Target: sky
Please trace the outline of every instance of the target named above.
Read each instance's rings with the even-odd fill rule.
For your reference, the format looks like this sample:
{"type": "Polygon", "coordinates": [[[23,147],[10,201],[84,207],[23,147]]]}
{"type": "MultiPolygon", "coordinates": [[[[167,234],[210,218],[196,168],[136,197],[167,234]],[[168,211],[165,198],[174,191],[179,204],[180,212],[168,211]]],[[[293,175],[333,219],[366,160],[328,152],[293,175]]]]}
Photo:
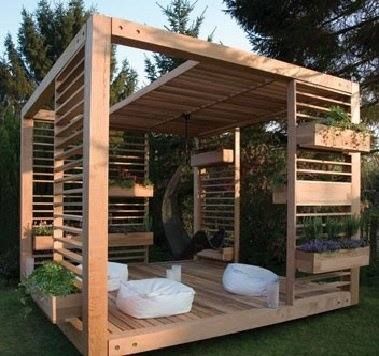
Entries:
{"type": "MultiPolygon", "coordinates": [[[[244,32],[231,17],[223,12],[226,8],[222,0],[198,0],[194,15],[198,15],[207,7],[206,16],[200,34],[200,38],[205,39],[215,29],[213,40],[217,43],[222,41],[223,45],[250,50],[251,46],[248,41],[244,32]]],[[[85,0],[86,6],[89,7],[93,5],[99,13],[106,15],[123,18],[156,27],[163,28],[166,23],[165,17],[157,5],[157,1],[153,0],[85,0]]],[[[38,3],[38,0],[3,0],[1,5],[0,18],[0,54],[4,52],[3,44],[6,33],[10,32],[16,40],[17,30],[21,21],[21,11],[24,6],[28,11],[33,11],[38,3]]],[[[150,53],[119,46],[117,53],[118,62],[127,57],[132,67],[135,68],[140,75],[140,85],[146,83],[146,79],[143,79],[144,75],[144,56],[150,53]]],[[[164,6],[168,4],[171,0],[158,0],[158,2],[164,6]]]]}

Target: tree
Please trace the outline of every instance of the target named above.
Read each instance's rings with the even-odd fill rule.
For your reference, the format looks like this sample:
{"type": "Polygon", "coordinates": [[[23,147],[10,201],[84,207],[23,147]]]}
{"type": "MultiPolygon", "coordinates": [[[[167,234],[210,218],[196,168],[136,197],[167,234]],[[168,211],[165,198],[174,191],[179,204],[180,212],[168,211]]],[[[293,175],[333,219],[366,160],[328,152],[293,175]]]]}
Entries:
{"type": "MultiPolygon", "coordinates": [[[[192,3],[188,0],[172,0],[170,4],[165,7],[160,4],[157,4],[167,19],[168,23],[165,27],[166,30],[190,36],[196,38],[198,38],[201,26],[205,18],[206,7],[201,14],[191,21],[191,16],[195,8],[197,0],[192,3]]],[[[160,76],[178,67],[183,61],[181,58],[170,57],[157,53],[156,53],[150,58],[145,58],[145,71],[149,80],[154,81],[160,76]]],[[[208,36],[208,40],[211,41],[213,33],[208,36]]]]}
{"type": "MultiPolygon", "coordinates": [[[[164,223],[155,221],[155,231],[158,236],[158,243],[168,242],[175,257],[180,257],[186,250],[190,241],[183,226],[183,217],[187,215],[192,206],[188,198],[192,196],[192,189],[193,185],[191,172],[186,167],[186,160],[185,143],[182,137],[170,135],[152,134],[150,138],[152,155],[151,172],[152,179],[155,183],[155,198],[153,204],[154,216],[160,216],[162,212],[164,223]],[[187,211],[180,210],[179,206],[185,206],[187,211]],[[166,236],[166,241],[161,237],[166,236]]],[[[158,5],[167,19],[168,25],[164,26],[166,30],[191,36],[197,38],[199,35],[201,26],[205,18],[206,8],[193,21],[191,17],[197,3],[186,0],[173,0],[165,7],[158,5]]],[[[181,64],[184,60],[156,53],[150,58],[145,58],[145,69],[148,79],[154,81],[160,76],[174,69],[181,64]]],[[[210,33],[208,41],[213,37],[210,33]]],[[[186,226],[188,231],[190,226],[186,226]]]]}
{"type": "Polygon", "coordinates": [[[122,64],[122,67],[120,71],[112,80],[110,97],[111,105],[123,100],[134,92],[136,91],[138,83],[138,75],[136,71],[131,67],[127,59],[125,59],[122,64]]]}
{"type": "Polygon", "coordinates": [[[264,0],[223,0],[228,8],[226,12],[236,19],[246,32],[254,50],[261,54],[271,57],[305,66],[320,71],[324,71],[361,82],[364,103],[366,107],[377,106],[379,97],[379,7],[376,0],[361,0],[353,1],[347,0],[313,1],[302,0],[298,1],[264,0]]]}

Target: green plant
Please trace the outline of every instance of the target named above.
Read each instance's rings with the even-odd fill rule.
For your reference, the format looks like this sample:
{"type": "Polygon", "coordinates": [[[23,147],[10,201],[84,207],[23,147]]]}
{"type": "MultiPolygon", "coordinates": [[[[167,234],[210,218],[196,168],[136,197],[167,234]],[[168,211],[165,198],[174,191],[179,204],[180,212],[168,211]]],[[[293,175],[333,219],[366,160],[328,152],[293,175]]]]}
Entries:
{"type": "Polygon", "coordinates": [[[33,226],[32,231],[32,235],[35,236],[49,236],[53,235],[53,228],[51,225],[47,225],[46,221],[42,221],[38,224],[33,226]]]}
{"type": "Polygon", "coordinates": [[[26,294],[31,294],[35,292],[39,292],[45,295],[60,296],[65,296],[77,292],[78,290],[75,286],[75,275],[59,264],[52,261],[50,261],[43,264],[32,272],[25,280],[20,283],[20,287],[25,288],[26,294]]]}
{"type": "Polygon", "coordinates": [[[130,178],[123,179],[119,178],[114,178],[116,179],[110,179],[109,181],[109,185],[112,186],[117,186],[122,188],[129,189],[133,188],[135,186],[136,182],[134,179],[130,178]]]}
{"type": "Polygon", "coordinates": [[[343,224],[344,231],[346,235],[347,238],[351,238],[357,233],[361,226],[362,220],[359,216],[355,215],[350,215],[346,217],[343,224]]]}
{"type": "Polygon", "coordinates": [[[352,122],[351,119],[345,110],[339,106],[330,106],[327,116],[319,120],[321,124],[325,124],[340,129],[345,130],[349,129],[355,131],[364,133],[368,133],[368,130],[365,124],[361,123],[357,124],[352,122]]]}
{"type": "Polygon", "coordinates": [[[149,178],[145,178],[143,181],[143,185],[145,186],[149,186],[154,184],[152,182],[149,178]]]}
{"type": "Polygon", "coordinates": [[[322,238],[323,228],[322,218],[320,217],[305,217],[303,223],[303,227],[304,235],[306,240],[313,240],[322,238]]]}
{"type": "Polygon", "coordinates": [[[328,239],[333,240],[338,238],[343,230],[343,223],[340,222],[342,221],[338,219],[333,217],[328,216],[326,219],[325,224],[325,228],[326,234],[328,239]]]}

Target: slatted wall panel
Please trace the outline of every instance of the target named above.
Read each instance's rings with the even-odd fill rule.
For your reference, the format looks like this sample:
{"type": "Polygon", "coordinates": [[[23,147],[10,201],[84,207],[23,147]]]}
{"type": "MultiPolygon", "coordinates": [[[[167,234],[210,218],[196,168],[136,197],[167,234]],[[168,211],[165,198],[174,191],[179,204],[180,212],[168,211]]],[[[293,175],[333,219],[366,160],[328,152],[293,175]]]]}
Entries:
{"type": "Polygon", "coordinates": [[[52,243],[53,209],[53,182],[54,174],[53,170],[54,134],[54,125],[53,121],[39,120],[35,119],[33,123],[33,205],[32,215],[33,221],[33,256],[35,265],[41,264],[44,261],[52,258],[52,243]],[[44,226],[46,232],[51,229],[51,234],[40,238],[38,231],[40,225],[44,226]]]}
{"type": "MultiPolygon", "coordinates": [[[[235,168],[235,163],[230,164],[225,164],[218,166],[203,167],[199,168],[199,173],[200,223],[200,229],[208,231],[211,235],[220,229],[225,229],[227,235],[226,246],[233,246],[235,237],[235,197],[236,193],[235,168]]],[[[234,150],[234,135],[230,133],[224,135],[200,140],[199,143],[199,151],[210,151],[220,149],[220,147],[234,150]]]]}
{"type": "Polygon", "coordinates": [[[84,49],[82,48],[62,70],[56,79],[55,108],[56,112],[55,129],[54,183],[54,260],[59,261],[69,270],[80,276],[82,271],[75,266],[82,262],[82,215],[83,193],[83,122],[84,100],[84,49]]]}
{"type": "MultiPolygon", "coordinates": [[[[302,242],[304,221],[305,217],[321,217],[324,224],[328,216],[340,219],[352,214],[352,162],[351,155],[343,152],[308,149],[299,147],[297,151],[296,166],[296,216],[297,246],[302,242]]],[[[332,106],[340,106],[350,115],[351,96],[334,91],[324,90],[310,85],[297,82],[296,89],[296,108],[297,124],[314,120],[325,117],[332,106]]],[[[330,276],[329,283],[325,284],[325,289],[333,285],[337,287],[347,286],[349,282],[339,280],[341,276],[345,278],[350,273],[345,271],[340,273],[332,273],[320,276],[309,276],[313,281],[324,280],[330,276]]]]}
{"type": "MultiPolygon", "coordinates": [[[[109,260],[121,260],[133,262],[148,261],[149,245],[145,243],[147,234],[151,236],[149,224],[150,219],[149,214],[149,198],[142,196],[133,196],[132,190],[129,194],[110,194],[109,203],[109,260]]],[[[149,175],[149,148],[148,135],[117,130],[111,130],[110,135],[109,178],[111,187],[123,181],[128,180],[134,181],[136,185],[148,183],[149,175]]],[[[152,237],[149,242],[152,243],[152,237]]]]}

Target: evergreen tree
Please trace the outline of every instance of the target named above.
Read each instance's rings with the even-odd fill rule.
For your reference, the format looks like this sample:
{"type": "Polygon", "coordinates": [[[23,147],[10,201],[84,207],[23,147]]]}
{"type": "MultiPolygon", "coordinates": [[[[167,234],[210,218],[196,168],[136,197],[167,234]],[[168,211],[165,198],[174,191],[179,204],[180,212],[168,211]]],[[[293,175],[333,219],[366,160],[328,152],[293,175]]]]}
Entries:
{"type": "Polygon", "coordinates": [[[345,0],[320,1],[242,0],[223,0],[228,8],[226,12],[236,19],[246,32],[254,50],[261,54],[286,61],[296,63],[316,70],[329,72],[346,78],[360,81],[364,100],[367,106],[377,105],[379,100],[379,8],[377,0],[359,0],[355,1],[345,0]]]}
{"type": "MultiPolygon", "coordinates": [[[[202,13],[193,20],[191,20],[191,16],[194,10],[195,10],[196,2],[191,2],[188,0],[172,0],[170,4],[165,7],[160,4],[157,4],[167,19],[168,23],[165,27],[166,30],[198,38],[201,26],[205,18],[206,9],[204,9],[202,13]]],[[[174,69],[182,63],[183,63],[183,59],[176,58],[156,53],[150,58],[145,58],[145,71],[149,80],[154,81],[160,76],[174,69]]],[[[211,41],[213,33],[208,36],[208,40],[211,41]]]]}
{"type": "Polygon", "coordinates": [[[110,97],[111,105],[123,100],[134,92],[136,91],[138,83],[138,75],[136,71],[131,67],[127,59],[125,59],[122,64],[122,67],[119,73],[113,78],[111,86],[112,90],[111,89],[110,97]]]}

